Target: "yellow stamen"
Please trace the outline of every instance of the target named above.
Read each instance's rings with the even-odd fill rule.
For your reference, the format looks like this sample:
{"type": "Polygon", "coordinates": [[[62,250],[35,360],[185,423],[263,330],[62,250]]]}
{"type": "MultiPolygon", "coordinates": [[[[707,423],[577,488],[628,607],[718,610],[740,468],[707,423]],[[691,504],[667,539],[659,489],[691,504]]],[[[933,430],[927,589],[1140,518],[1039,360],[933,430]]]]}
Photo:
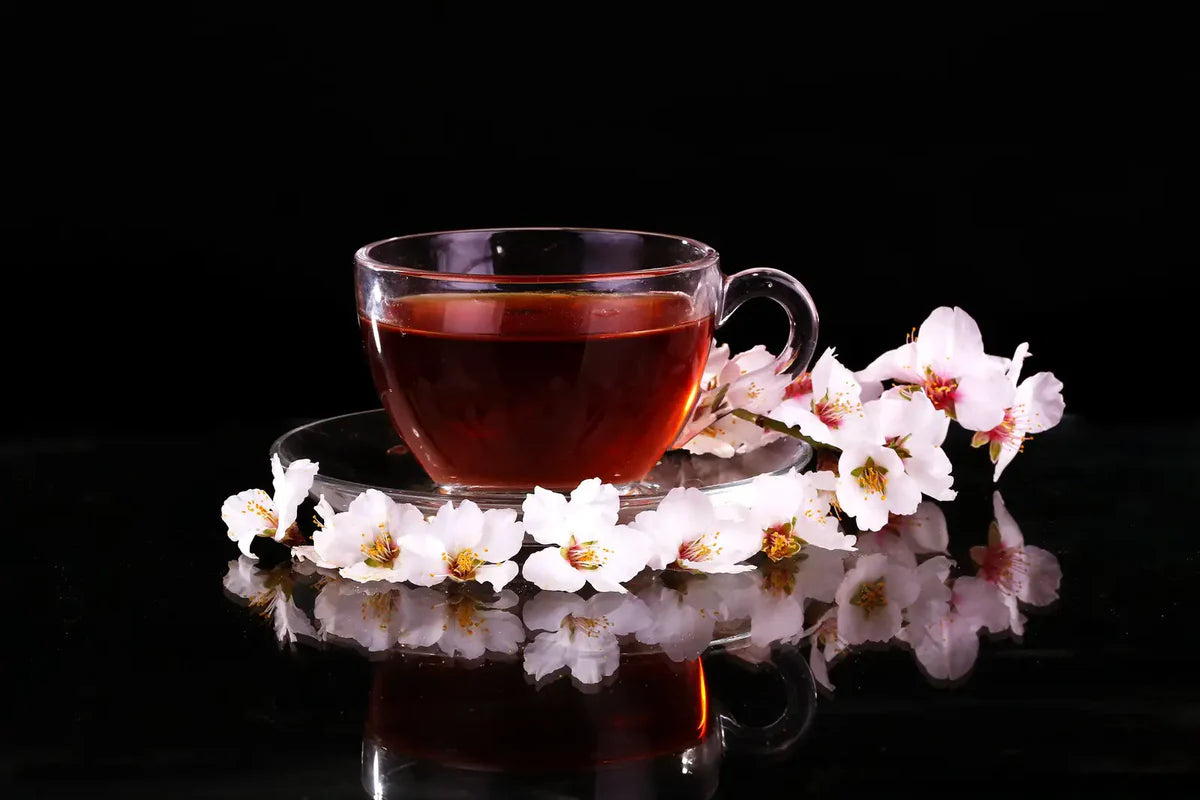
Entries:
{"type": "Polygon", "coordinates": [[[874,582],[865,582],[861,584],[850,600],[851,605],[862,608],[865,616],[869,617],[874,610],[887,606],[886,589],[886,580],[882,578],[874,582]]]}

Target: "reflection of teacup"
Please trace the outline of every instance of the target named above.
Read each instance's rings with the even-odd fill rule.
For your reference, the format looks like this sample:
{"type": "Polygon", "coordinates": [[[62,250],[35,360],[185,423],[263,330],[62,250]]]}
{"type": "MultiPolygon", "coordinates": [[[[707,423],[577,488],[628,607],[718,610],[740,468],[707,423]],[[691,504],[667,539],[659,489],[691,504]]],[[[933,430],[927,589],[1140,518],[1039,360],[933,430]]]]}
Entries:
{"type": "Polygon", "coordinates": [[[399,237],[364,246],[356,255],[358,312],[374,381],[395,428],[432,479],[444,487],[569,488],[593,476],[615,484],[640,481],[681,431],[696,402],[713,332],[745,299],[767,295],[784,306],[792,327],[789,345],[770,369],[795,374],[806,368],[816,342],[816,311],[805,289],[792,277],[776,270],[752,269],[724,278],[716,250],[679,237],[625,231],[550,228],[461,231],[399,237]]]}
{"type": "Polygon", "coordinates": [[[462,796],[523,796],[552,785],[556,797],[708,797],[715,793],[724,740],[753,755],[790,749],[811,718],[815,701],[811,677],[802,658],[791,656],[777,666],[787,688],[787,700],[778,720],[765,728],[748,728],[712,709],[702,661],[676,662],[661,652],[624,653],[614,678],[585,692],[565,679],[535,685],[517,662],[491,662],[481,665],[411,653],[398,655],[377,665],[364,738],[362,780],[373,797],[462,796]]]}

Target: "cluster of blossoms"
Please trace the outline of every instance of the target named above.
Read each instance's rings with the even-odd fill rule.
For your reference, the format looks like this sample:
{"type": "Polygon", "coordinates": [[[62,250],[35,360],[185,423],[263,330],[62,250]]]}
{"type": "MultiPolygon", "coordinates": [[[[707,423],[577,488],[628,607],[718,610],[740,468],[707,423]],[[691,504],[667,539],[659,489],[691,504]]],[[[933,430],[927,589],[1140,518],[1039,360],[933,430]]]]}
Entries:
{"type": "Polygon", "coordinates": [[[284,470],[277,456],[271,460],[276,479],[274,497],[253,489],[227,498],[222,513],[230,537],[251,560],[250,542],[261,535],[291,545],[293,557],[352,581],[400,583],[429,587],[445,582],[487,584],[499,592],[519,573],[538,588],[575,593],[588,585],[597,592],[625,593],[625,584],[647,568],[709,574],[746,572],[755,569],[755,562],[773,562],[818,550],[853,551],[856,537],[844,534],[831,510],[834,476],[830,473],[796,473],[764,476],[715,498],[696,489],[675,488],[652,510],[642,512],[629,524],[618,524],[620,505],[617,489],[594,478],[583,482],[567,496],[538,488],[524,499],[521,520],[514,509],[481,509],[471,501],[448,502],[428,518],[412,505],[398,503],[376,489],[367,490],[353,500],[345,512],[335,512],[322,496],[316,507],[318,527],[308,545],[294,524],[298,506],[313,483],[318,465],[300,459],[284,470]],[[526,538],[543,547],[528,555],[520,569],[514,559],[526,538]]]}
{"type": "Polygon", "coordinates": [[[810,371],[793,381],[770,372],[771,356],[759,347],[730,359],[727,347],[714,348],[704,378],[704,391],[694,418],[678,444],[690,452],[728,457],[753,450],[787,434],[804,438],[836,457],[836,502],[844,514],[854,518],[859,530],[879,530],[891,515],[913,514],[923,495],[941,501],[955,498],[950,461],[942,449],[951,419],[974,433],[973,445],[988,448],[996,481],[1032,434],[1057,426],[1064,411],[1061,382],[1046,371],[1020,381],[1020,370],[1029,353],[1027,344],[1020,345],[1011,359],[986,354],[978,325],[962,308],[936,308],[909,343],[883,354],[857,374],[842,366],[833,349],[826,350],[810,371]],[[895,384],[885,390],[885,379],[895,384]]]}
{"type": "Polygon", "coordinates": [[[716,637],[741,634],[744,643],[732,652],[750,660],[764,659],[773,643],[809,644],[812,673],[829,689],[831,661],[844,659],[867,642],[909,647],[927,675],[940,681],[962,678],[977,660],[980,632],[1023,634],[1024,621],[1019,605],[1042,606],[1056,600],[1061,574],[1054,555],[1027,544],[997,492],[987,544],[970,549],[975,574],[952,575],[946,520],[935,503],[924,501],[915,515],[891,519],[880,531],[860,536],[857,551],[776,542],[754,571],[737,564],[705,573],[669,571],[646,573],[618,591],[602,591],[587,597],[562,590],[484,592],[469,585],[449,584],[434,588],[375,580],[361,583],[307,560],[263,570],[245,556],[231,562],[224,586],[271,620],[281,641],[351,642],[374,653],[401,647],[468,659],[520,655],[527,673],[538,682],[568,675],[581,685],[595,684],[616,672],[625,643],[655,646],[673,660],[697,659],[716,637]],[[297,606],[296,586],[317,577],[310,615],[297,606]]]}

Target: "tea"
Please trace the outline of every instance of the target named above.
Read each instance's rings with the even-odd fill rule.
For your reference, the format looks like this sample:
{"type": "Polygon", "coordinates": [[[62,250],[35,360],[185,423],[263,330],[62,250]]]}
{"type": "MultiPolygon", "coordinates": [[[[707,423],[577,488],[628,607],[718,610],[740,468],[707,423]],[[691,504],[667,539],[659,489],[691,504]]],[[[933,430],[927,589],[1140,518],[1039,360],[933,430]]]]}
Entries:
{"type": "Polygon", "coordinates": [[[591,476],[616,484],[639,480],[650,470],[681,429],[694,405],[714,326],[712,315],[697,313],[689,296],[668,292],[635,294],[514,292],[416,295],[392,300],[375,319],[359,317],[375,383],[393,424],[430,476],[440,484],[508,488],[571,488],[591,476]]]}

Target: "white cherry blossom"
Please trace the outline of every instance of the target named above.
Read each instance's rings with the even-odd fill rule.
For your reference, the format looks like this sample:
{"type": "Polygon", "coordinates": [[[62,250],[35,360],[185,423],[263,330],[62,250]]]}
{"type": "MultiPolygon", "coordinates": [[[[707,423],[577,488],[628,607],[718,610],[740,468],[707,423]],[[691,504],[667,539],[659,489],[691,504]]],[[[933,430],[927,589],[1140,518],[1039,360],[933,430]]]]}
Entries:
{"type": "Polygon", "coordinates": [[[842,640],[851,645],[868,641],[887,642],[899,632],[902,619],[902,610],[918,599],[921,586],[916,570],[896,564],[879,554],[860,557],[853,568],[846,573],[836,593],[838,633],[842,640]]]}
{"type": "Polygon", "coordinates": [[[575,679],[584,684],[595,684],[616,671],[621,656],[617,636],[631,633],[650,623],[650,616],[644,604],[631,594],[599,593],[586,600],[575,594],[551,591],[538,593],[526,603],[522,615],[527,629],[542,631],[526,647],[524,654],[524,669],[538,681],[565,667],[575,679]]]}
{"type": "Polygon", "coordinates": [[[248,601],[250,607],[256,609],[262,617],[270,619],[279,642],[295,643],[299,637],[316,638],[317,634],[306,614],[297,607],[292,597],[293,580],[286,567],[270,570],[259,570],[252,557],[241,556],[236,560],[230,560],[223,584],[229,592],[248,601]]]}
{"type": "Polygon", "coordinates": [[[906,394],[897,390],[891,390],[881,398],[864,404],[864,428],[860,434],[874,444],[882,444],[894,450],[901,458],[905,473],[913,480],[922,493],[937,500],[949,501],[956,497],[957,492],[952,489],[951,462],[941,446],[945,439],[949,424],[949,417],[937,410],[923,393],[906,394]]]}
{"type": "Polygon", "coordinates": [[[856,443],[846,445],[838,460],[838,478],[836,484],[837,502],[843,512],[853,517],[860,530],[877,531],[886,524],[890,514],[904,515],[913,513],[921,502],[921,492],[913,478],[906,473],[900,456],[893,449],[881,444],[872,445],[856,443]]]}
{"type": "Polygon", "coordinates": [[[1019,452],[1023,451],[1024,442],[1032,438],[1031,434],[1040,433],[1056,426],[1061,421],[1065,408],[1062,392],[1063,384],[1050,372],[1040,372],[1017,385],[1022,365],[1028,354],[1028,345],[1024,343],[1018,347],[1006,374],[1015,389],[1012,407],[1006,408],[1002,421],[990,430],[977,432],[971,441],[974,447],[988,446],[990,458],[995,465],[994,481],[998,481],[1003,471],[1019,452]]]}
{"type": "Polygon", "coordinates": [[[995,519],[989,530],[987,545],[971,547],[970,557],[978,567],[977,576],[996,586],[1009,612],[1011,630],[1018,636],[1023,635],[1025,618],[1019,611],[1018,601],[1034,606],[1048,605],[1056,600],[1061,579],[1061,569],[1057,559],[1052,553],[1037,547],[1025,545],[1021,529],[1007,510],[1000,492],[994,492],[993,499],[995,519]]]}
{"type": "Polygon", "coordinates": [[[782,475],[759,475],[749,483],[726,492],[717,502],[722,505],[736,504],[744,507],[743,513],[748,526],[759,532],[761,550],[772,561],[794,556],[807,546],[832,550],[855,550],[855,538],[841,532],[836,518],[829,516],[831,496],[817,488],[828,484],[813,479],[811,473],[799,473],[793,469],[782,475]]]}
{"type": "Polygon", "coordinates": [[[751,623],[750,641],[756,646],[766,646],[777,641],[788,642],[797,640],[808,633],[803,629],[807,599],[831,602],[844,576],[845,552],[807,548],[801,556],[766,565],[755,574],[746,577],[754,580],[748,613],[751,623]]]}
{"type": "Polygon", "coordinates": [[[551,546],[531,554],[526,560],[522,570],[524,578],[542,589],[575,592],[589,583],[598,591],[625,592],[622,583],[634,577],[647,564],[648,550],[642,536],[617,523],[619,508],[619,498],[615,487],[591,478],[582,482],[571,494],[570,500],[560,494],[537,487],[533,494],[527,496],[522,506],[525,528],[537,542],[551,546]]]}
{"type": "Polygon", "coordinates": [[[428,527],[420,511],[410,504],[399,504],[377,490],[369,489],[354,499],[346,511],[326,516],[332,509],[324,502],[318,505],[318,513],[324,517],[323,526],[313,534],[313,552],[301,552],[304,557],[312,556],[318,566],[338,569],[342,576],[360,582],[379,580],[398,582],[409,580],[413,575],[431,572],[438,568],[442,552],[439,542],[428,534],[428,527]]]}
{"type": "Polygon", "coordinates": [[[741,509],[731,506],[715,506],[709,496],[695,488],[674,488],[662,499],[656,509],[639,513],[630,527],[636,534],[646,537],[650,544],[649,566],[654,569],[676,568],[703,573],[739,572],[751,570],[754,566],[740,563],[758,552],[762,544],[762,533],[747,522],[741,509]]]}
{"type": "Polygon", "coordinates": [[[935,407],[971,430],[989,431],[1003,422],[1005,409],[1011,407],[1014,394],[1013,386],[1006,377],[1003,362],[984,353],[982,337],[975,321],[961,308],[939,307],[923,322],[915,340],[882,355],[856,375],[863,382],[893,379],[924,393],[935,407]]]}
{"type": "Polygon", "coordinates": [[[291,463],[285,472],[277,453],[271,457],[274,495],[269,496],[261,489],[248,490],[227,498],[222,505],[222,519],[226,523],[230,540],[236,541],[242,554],[252,559],[257,558],[250,550],[250,543],[258,536],[269,536],[279,541],[297,534],[295,523],[298,505],[305,499],[320,465],[307,459],[300,459],[291,463]]]}
{"type": "Polygon", "coordinates": [[[708,363],[702,377],[702,393],[691,420],[673,444],[695,454],[711,454],[725,458],[757,448],[781,437],[780,433],[766,430],[750,422],[730,415],[734,409],[743,409],[756,414],[766,414],[782,401],[789,382],[788,376],[777,373],[771,368],[776,358],[761,345],[730,358],[728,345],[711,349],[708,363]]]}
{"type": "Polygon", "coordinates": [[[811,372],[789,385],[785,392],[788,396],[770,413],[771,417],[792,426],[798,426],[803,434],[821,443],[840,446],[843,429],[854,420],[862,417],[861,387],[853,374],[836,359],[835,349],[829,347],[817,362],[811,372]]]}
{"type": "Polygon", "coordinates": [[[838,634],[838,610],[836,606],[827,610],[808,631],[811,635],[811,645],[809,665],[815,680],[826,689],[832,691],[834,687],[829,676],[829,665],[847,649],[848,645],[838,634]]]}
{"type": "Polygon", "coordinates": [[[518,520],[514,509],[490,509],[484,512],[471,500],[463,500],[457,508],[448,500],[428,522],[428,532],[440,545],[440,551],[429,572],[410,574],[409,580],[417,585],[430,586],[447,579],[456,582],[474,581],[491,584],[495,592],[502,589],[517,575],[518,567],[512,559],[520,550],[525,528],[518,520]]]}

